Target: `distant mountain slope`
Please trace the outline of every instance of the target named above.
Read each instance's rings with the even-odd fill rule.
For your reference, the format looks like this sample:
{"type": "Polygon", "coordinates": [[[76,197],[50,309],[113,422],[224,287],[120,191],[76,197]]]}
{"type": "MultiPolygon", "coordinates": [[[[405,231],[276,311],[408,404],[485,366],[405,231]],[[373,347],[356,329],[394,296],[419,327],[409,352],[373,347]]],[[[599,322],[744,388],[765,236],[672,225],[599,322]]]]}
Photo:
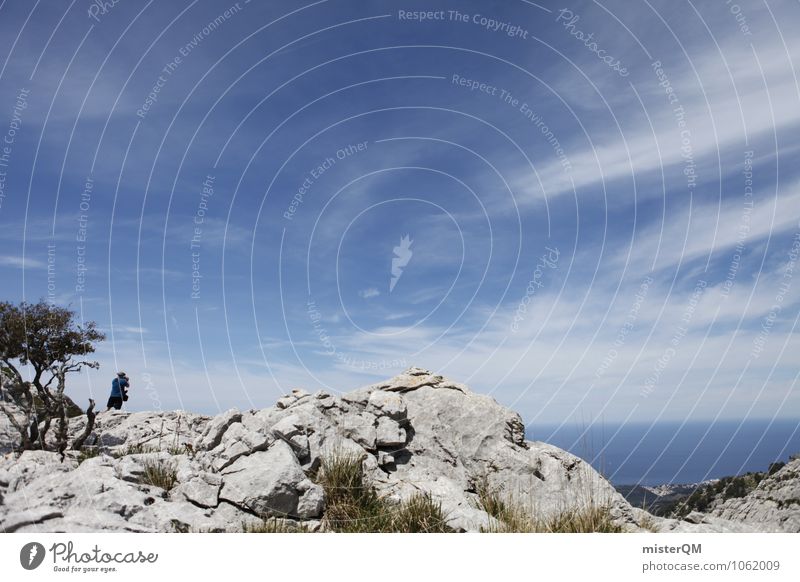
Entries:
{"type": "Polygon", "coordinates": [[[757,486],[745,495],[730,498],[715,507],[711,513],[715,516],[750,524],[764,524],[777,525],[782,531],[793,532],[800,532],[800,456],[796,455],[789,462],[777,470],[771,470],[768,476],[761,479],[757,486]]]}
{"type": "Polygon", "coordinates": [[[773,462],[765,472],[752,472],[694,484],[670,484],[653,487],[634,485],[619,485],[615,487],[632,506],[643,509],[657,516],[689,521],[697,523],[704,514],[746,524],[765,526],[769,530],[800,532],[800,456],[795,455],[788,463],[773,462]]]}
{"type": "Polygon", "coordinates": [[[691,484],[673,484],[650,487],[638,485],[617,485],[616,488],[632,506],[643,509],[655,515],[668,517],[677,504],[691,495],[697,490],[715,482],[717,480],[691,484]]]}

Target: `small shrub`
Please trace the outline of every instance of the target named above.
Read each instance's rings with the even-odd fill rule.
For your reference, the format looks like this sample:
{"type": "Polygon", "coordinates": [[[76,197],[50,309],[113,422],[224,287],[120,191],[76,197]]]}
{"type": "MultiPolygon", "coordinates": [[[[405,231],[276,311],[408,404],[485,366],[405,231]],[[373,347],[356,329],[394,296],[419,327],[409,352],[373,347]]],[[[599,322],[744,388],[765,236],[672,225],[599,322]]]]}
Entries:
{"type": "Polygon", "coordinates": [[[168,491],[173,488],[177,480],[177,468],[173,462],[160,459],[146,459],[143,464],[144,466],[144,472],[141,481],[142,483],[158,487],[168,491]]]}
{"type": "Polygon", "coordinates": [[[772,475],[781,469],[787,464],[783,462],[774,462],[769,464],[768,470],[767,472],[768,476],[772,475]]]}

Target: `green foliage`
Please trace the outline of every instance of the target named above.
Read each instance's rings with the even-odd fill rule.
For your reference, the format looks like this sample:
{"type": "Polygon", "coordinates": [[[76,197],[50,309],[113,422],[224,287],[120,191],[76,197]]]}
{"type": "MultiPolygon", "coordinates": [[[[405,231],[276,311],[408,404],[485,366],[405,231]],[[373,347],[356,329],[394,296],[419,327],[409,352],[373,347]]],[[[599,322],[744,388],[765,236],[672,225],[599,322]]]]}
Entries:
{"type": "Polygon", "coordinates": [[[787,464],[783,462],[775,462],[770,464],[768,468],[767,475],[770,476],[772,475],[781,469],[787,464]]]}
{"type": "Polygon", "coordinates": [[[769,465],[768,472],[749,472],[742,475],[724,477],[714,482],[702,485],[685,498],[677,500],[671,506],[665,507],[663,515],[681,519],[693,511],[706,512],[710,511],[728,499],[744,497],[757,488],[763,480],[781,469],[786,463],[776,462],[769,465]]]}
{"type": "MultiPolygon", "coordinates": [[[[98,368],[98,362],[82,359],[95,351],[95,343],[105,339],[105,335],[98,331],[94,322],[79,324],[75,313],[68,309],[42,301],[35,304],[24,302],[17,305],[7,302],[0,302],[0,361],[2,368],[3,384],[10,384],[13,399],[27,417],[24,424],[17,422],[1,402],[0,406],[21,437],[19,447],[23,450],[38,447],[47,448],[46,436],[52,421],[56,421],[56,437],[53,448],[63,454],[67,447],[67,418],[80,414],[80,409],[64,394],[67,375],[85,367],[98,368]],[[28,434],[27,427],[34,413],[43,425],[43,431],[28,434]],[[21,372],[23,368],[30,369],[31,381],[25,381],[21,372]]],[[[87,434],[93,429],[94,416],[87,412],[87,434]]],[[[82,444],[84,435],[72,445],[79,448],[82,444]]],[[[94,405],[90,399],[90,409],[94,405]]]]}
{"type": "Polygon", "coordinates": [[[85,356],[95,351],[94,344],[105,339],[105,335],[98,331],[94,322],[89,322],[81,326],[76,322],[75,313],[68,309],[41,301],[35,304],[24,302],[16,305],[0,301],[0,358],[7,366],[16,369],[9,361],[16,360],[23,365],[31,364],[37,373],[49,370],[58,364],[67,361],[76,356],[85,356]]]}

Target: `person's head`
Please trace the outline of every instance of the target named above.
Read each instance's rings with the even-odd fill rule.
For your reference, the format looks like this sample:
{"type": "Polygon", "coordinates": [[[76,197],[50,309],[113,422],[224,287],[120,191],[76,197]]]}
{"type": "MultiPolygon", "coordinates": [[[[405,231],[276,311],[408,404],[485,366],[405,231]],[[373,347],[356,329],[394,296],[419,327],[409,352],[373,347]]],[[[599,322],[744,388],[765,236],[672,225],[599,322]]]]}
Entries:
{"type": "Polygon", "coordinates": [[[119,371],[117,374],[118,377],[123,378],[127,378],[127,376],[125,372],[123,371],[119,371]]]}

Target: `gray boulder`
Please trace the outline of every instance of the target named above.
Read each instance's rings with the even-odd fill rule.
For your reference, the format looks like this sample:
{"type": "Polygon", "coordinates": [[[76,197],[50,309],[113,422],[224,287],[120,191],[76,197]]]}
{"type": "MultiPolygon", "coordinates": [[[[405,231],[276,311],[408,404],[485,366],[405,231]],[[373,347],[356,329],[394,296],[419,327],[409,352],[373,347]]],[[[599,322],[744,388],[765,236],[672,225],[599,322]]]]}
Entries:
{"type": "Polygon", "coordinates": [[[259,451],[240,458],[223,471],[223,483],[219,498],[258,516],[266,517],[271,516],[308,518],[320,516],[322,489],[308,480],[290,446],[286,443],[280,440],[275,442],[266,451],[259,451]]]}

